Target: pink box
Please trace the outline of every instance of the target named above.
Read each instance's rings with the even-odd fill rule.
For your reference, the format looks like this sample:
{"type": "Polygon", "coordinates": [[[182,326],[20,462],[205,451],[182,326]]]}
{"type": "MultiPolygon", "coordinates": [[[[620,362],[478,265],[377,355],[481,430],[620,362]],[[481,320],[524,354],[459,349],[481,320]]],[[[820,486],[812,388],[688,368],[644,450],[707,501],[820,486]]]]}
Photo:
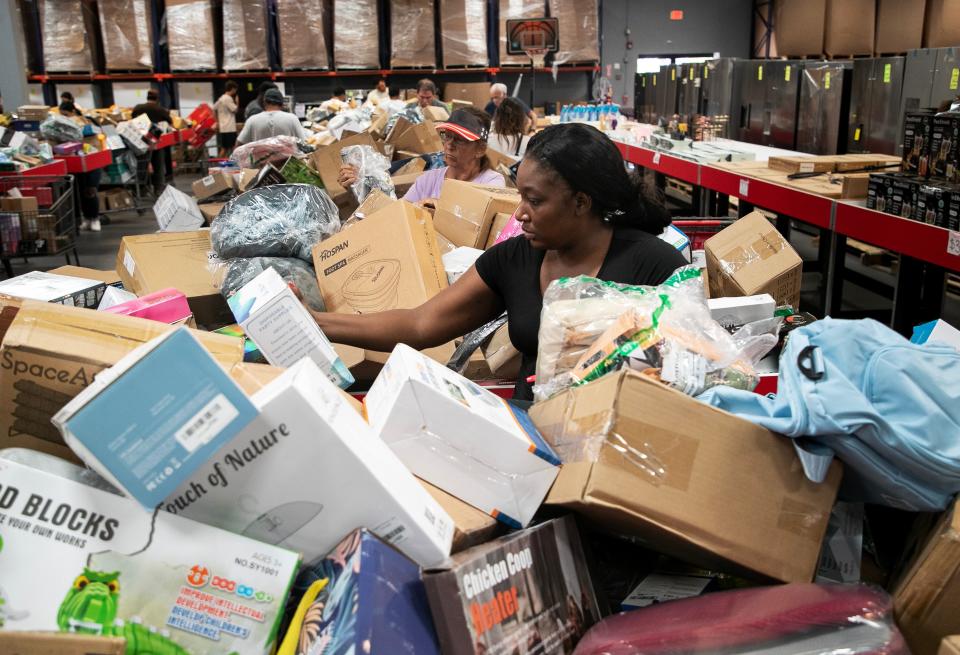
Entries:
{"type": "Polygon", "coordinates": [[[186,296],[176,289],[171,288],[148,294],[133,300],[113,306],[103,311],[110,313],[133,316],[170,324],[187,319],[192,315],[186,296]]]}

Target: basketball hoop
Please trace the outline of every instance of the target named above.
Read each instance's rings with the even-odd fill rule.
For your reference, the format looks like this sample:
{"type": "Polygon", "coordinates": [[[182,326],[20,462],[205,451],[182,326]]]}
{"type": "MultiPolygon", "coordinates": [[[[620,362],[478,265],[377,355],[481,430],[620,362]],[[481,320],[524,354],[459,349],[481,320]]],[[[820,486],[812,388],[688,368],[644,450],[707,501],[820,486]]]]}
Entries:
{"type": "Polygon", "coordinates": [[[506,19],[506,53],[513,55],[526,54],[531,60],[531,89],[530,106],[534,107],[534,102],[536,78],[535,72],[537,68],[544,68],[546,53],[551,52],[557,52],[559,48],[559,22],[557,18],[530,18],[526,19],[506,19]]]}
{"type": "Polygon", "coordinates": [[[534,48],[530,49],[526,49],[525,52],[530,59],[532,60],[534,68],[544,68],[545,57],[548,51],[546,48],[534,48]]]}

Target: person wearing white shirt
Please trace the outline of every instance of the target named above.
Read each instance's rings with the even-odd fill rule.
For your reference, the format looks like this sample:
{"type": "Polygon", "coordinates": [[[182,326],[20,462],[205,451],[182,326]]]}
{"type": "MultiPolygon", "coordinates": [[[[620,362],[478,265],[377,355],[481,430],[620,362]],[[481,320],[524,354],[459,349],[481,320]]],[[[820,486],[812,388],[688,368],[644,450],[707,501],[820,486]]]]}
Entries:
{"type": "Polygon", "coordinates": [[[237,137],[237,127],[236,114],[239,107],[236,101],[238,93],[238,84],[231,80],[226,83],[224,93],[216,102],[214,106],[218,120],[219,148],[219,157],[223,158],[229,156],[235,146],[237,137]]]}
{"type": "Polygon", "coordinates": [[[251,117],[246,121],[237,141],[237,145],[242,145],[269,138],[286,135],[302,140],[306,139],[300,120],[294,115],[283,110],[284,102],[284,97],[278,89],[270,89],[264,95],[263,105],[264,111],[251,117]]]}
{"type": "Polygon", "coordinates": [[[488,140],[488,147],[515,159],[523,158],[530,137],[525,134],[525,123],[527,119],[524,108],[517,100],[508,97],[503,99],[495,111],[490,136],[488,140]]]}
{"type": "Polygon", "coordinates": [[[386,79],[382,78],[378,81],[377,87],[368,94],[366,102],[376,106],[389,100],[390,96],[386,79]]]}

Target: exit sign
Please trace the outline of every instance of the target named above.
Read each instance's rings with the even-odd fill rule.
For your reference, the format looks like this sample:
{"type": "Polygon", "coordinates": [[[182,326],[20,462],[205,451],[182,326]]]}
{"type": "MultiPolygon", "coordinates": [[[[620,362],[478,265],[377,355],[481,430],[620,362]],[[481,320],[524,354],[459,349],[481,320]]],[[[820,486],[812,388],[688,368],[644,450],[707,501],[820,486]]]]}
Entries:
{"type": "Polygon", "coordinates": [[[670,13],[670,20],[675,21],[682,21],[684,17],[684,13],[683,10],[672,10],[670,13]]]}

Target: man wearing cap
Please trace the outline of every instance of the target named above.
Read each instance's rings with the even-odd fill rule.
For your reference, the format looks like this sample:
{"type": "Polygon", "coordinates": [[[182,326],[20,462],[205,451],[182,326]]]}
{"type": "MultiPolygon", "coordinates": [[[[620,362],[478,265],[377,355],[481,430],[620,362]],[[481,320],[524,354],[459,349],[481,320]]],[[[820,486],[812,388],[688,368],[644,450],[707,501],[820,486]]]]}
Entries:
{"type": "Polygon", "coordinates": [[[301,140],[305,139],[305,134],[298,118],[294,115],[283,110],[284,98],[279,89],[268,89],[264,95],[263,105],[264,111],[249,118],[245,123],[242,131],[237,139],[237,145],[245,144],[282,135],[294,137],[301,140]]]}
{"type": "MultiPolygon", "coordinates": [[[[486,113],[471,107],[455,110],[446,122],[439,123],[435,126],[441,136],[446,166],[428,171],[421,175],[402,198],[410,202],[421,202],[439,197],[443,182],[449,178],[488,186],[505,187],[505,180],[501,174],[493,170],[486,154],[491,119],[486,113]]],[[[358,177],[357,167],[346,165],[340,169],[339,183],[346,188],[352,187],[358,177]]]]}

